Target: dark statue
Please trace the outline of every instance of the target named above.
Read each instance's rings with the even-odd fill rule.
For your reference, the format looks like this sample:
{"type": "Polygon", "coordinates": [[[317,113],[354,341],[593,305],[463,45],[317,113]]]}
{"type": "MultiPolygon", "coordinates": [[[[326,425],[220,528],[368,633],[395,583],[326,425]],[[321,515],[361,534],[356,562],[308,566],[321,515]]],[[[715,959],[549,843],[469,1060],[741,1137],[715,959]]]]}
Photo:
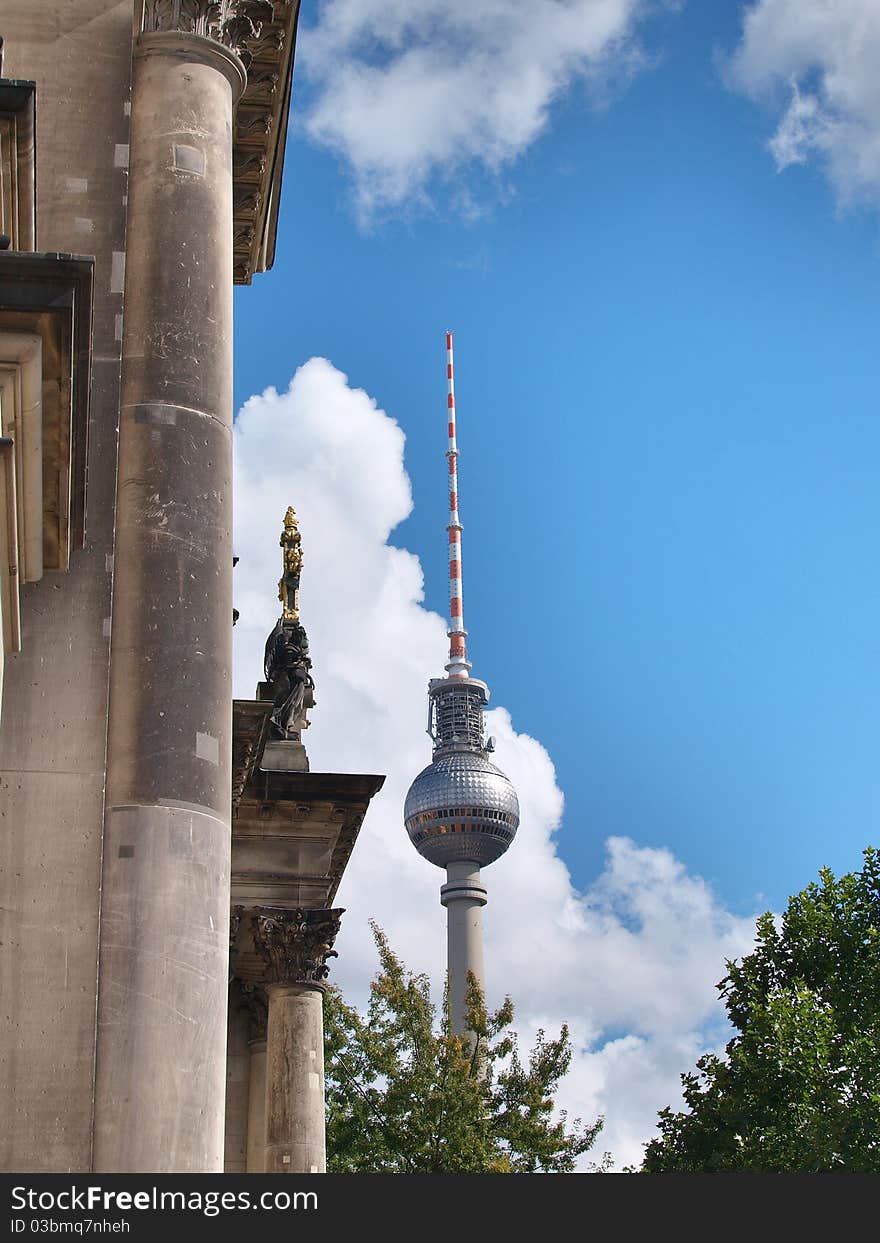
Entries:
{"type": "Polygon", "coordinates": [[[300,741],[301,730],[306,725],[305,712],[307,691],[314,690],[314,682],[310,673],[311,665],[307,635],[301,624],[281,617],[277,622],[267,641],[265,651],[265,680],[269,684],[274,706],[270,721],[274,738],[300,741]]]}

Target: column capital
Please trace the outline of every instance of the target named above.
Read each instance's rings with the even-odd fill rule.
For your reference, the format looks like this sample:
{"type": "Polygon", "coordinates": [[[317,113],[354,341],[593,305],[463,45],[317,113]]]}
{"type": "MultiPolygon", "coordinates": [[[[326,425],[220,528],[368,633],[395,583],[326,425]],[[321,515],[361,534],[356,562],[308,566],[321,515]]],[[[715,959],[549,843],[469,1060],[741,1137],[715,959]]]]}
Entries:
{"type": "Polygon", "coordinates": [[[259,38],[263,25],[273,21],[274,11],[272,0],[143,0],[141,34],[175,32],[197,35],[220,43],[240,58],[247,68],[252,58],[245,44],[259,38]]]}
{"type": "Polygon", "coordinates": [[[253,910],[252,927],[254,946],[265,967],[265,982],[267,986],[273,984],[296,984],[321,989],[329,971],[327,959],[338,956],[332,948],[340,927],[343,908],[313,910],[260,907],[253,910]]]}

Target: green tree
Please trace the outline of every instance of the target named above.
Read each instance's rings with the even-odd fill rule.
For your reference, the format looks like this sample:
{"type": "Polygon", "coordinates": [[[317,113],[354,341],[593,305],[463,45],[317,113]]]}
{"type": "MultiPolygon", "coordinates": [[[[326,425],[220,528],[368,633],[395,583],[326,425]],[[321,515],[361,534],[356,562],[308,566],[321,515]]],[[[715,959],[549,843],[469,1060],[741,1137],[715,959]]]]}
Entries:
{"type": "Polygon", "coordinates": [[[570,1172],[579,1156],[591,1147],[602,1126],[602,1118],[589,1126],[576,1119],[569,1129],[565,1111],[554,1118],[554,1093],[570,1062],[571,1044],[566,1026],[555,1041],[540,1031],[526,1066],[519,1056],[516,1035],[510,1029],[514,1010],[509,998],[496,1013],[488,1014],[473,976],[468,996],[470,1026],[477,1040],[452,1034],[447,1020],[437,1021],[427,978],[407,972],[378,926],[372,925],[382,967],[372,983],[366,1018],[344,1003],[336,989],[327,991],[325,1014],[325,1042],[328,1170],[334,1172],[457,1173],[570,1172]]]}
{"type": "Polygon", "coordinates": [[[779,929],[768,912],[757,923],[756,949],[739,963],[727,962],[728,973],[718,987],[737,1033],[727,1046],[725,1059],[706,1055],[698,1061],[696,1072],[682,1076],[687,1112],[674,1113],[668,1108],[660,1112],[659,1136],[646,1147],[644,1172],[785,1171],[880,1171],[880,855],[868,848],[861,871],[836,878],[830,870],[789,901],[779,929]]]}

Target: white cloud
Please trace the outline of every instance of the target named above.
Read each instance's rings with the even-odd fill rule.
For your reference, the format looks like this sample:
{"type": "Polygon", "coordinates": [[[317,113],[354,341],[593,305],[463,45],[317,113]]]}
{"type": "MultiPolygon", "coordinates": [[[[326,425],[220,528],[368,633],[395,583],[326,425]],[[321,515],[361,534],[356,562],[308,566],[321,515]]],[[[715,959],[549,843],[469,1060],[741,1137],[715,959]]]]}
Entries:
{"type": "Polygon", "coordinates": [[[757,0],[745,12],[742,39],[730,66],[732,83],[756,99],[785,100],[784,111],[769,145],[779,169],[817,159],[829,179],[842,206],[860,202],[880,203],[880,8],[875,0],[757,0]]]}
{"type": "Polygon", "coordinates": [[[635,71],[642,59],[633,32],[646,0],[324,0],[315,26],[301,33],[299,63],[317,91],[307,107],[305,123],[310,138],[339,155],[352,170],[360,215],[367,220],[376,210],[429,199],[429,190],[436,189],[445,202],[467,215],[479,209],[465,178],[475,164],[495,175],[523,153],[545,129],[553,103],[577,81],[599,90],[635,71]]]}
{"type": "MultiPolygon", "coordinates": [[[[410,781],[431,757],[425,729],[427,678],[442,671],[446,649],[445,622],[424,607],[419,559],[386,543],[391,530],[411,511],[411,495],[403,460],[404,436],[396,423],[327,361],[316,357],[300,369],[284,395],[271,389],[247,401],[236,422],[236,603],[242,614],[236,632],[236,696],[250,698],[259,677],[264,640],[278,614],[279,530],[286,506],[293,502],[300,516],[305,555],[300,604],[314,659],[317,704],[306,739],[312,770],[387,773],[386,785],[371,807],[338,896],[347,910],[333,974],[353,1001],[363,1001],[377,962],[367,920],[376,918],[411,969],[429,972],[439,988],[445,964],[445,916],[438,899],[443,874],[416,855],[402,826],[402,803],[410,781]]],[[[524,1042],[543,1024],[550,1032],[569,1021],[578,1051],[560,1099],[573,1116],[607,1115],[599,1150],[610,1149],[618,1163],[638,1162],[659,1108],[678,1099],[679,1073],[690,1068],[700,1052],[723,1041],[723,1016],[714,997],[725,959],[748,950],[754,923],[725,912],[705,883],[664,850],[646,849],[623,837],[608,840],[605,869],[585,893],[577,893],[553,840],[564,809],[551,758],[539,741],[517,731],[503,706],[489,714],[499,762],[519,792],[523,821],[514,847],[484,874],[490,894],[485,916],[489,1001],[510,990],[524,1042]]]]}

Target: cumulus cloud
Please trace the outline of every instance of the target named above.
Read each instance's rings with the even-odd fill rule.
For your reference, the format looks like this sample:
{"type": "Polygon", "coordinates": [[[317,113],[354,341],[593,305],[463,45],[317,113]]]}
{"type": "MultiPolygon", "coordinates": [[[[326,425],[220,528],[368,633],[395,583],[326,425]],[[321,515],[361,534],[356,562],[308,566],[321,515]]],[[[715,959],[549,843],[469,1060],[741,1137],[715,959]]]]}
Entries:
{"type": "Polygon", "coordinates": [[[316,91],[307,106],[305,124],[311,139],[341,156],[353,173],[358,209],[365,220],[378,210],[416,201],[427,203],[432,189],[440,191],[446,203],[468,215],[479,208],[462,174],[476,166],[495,175],[519,157],[546,128],[553,103],[574,84],[583,81],[599,91],[632,74],[643,60],[633,32],[646,6],[645,0],[324,0],[315,25],[302,33],[300,64],[316,91]]]}
{"type": "MultiPolygon", "coordinates": [[[[236,630],[236,696],[250,698],[259,677],[264,640],[278,613],[279,529],[287,504],[294,503],[300,518],[305,554],[300,603],[313,654],[317,704],[306,740],[312,770],[387,773],[385,787],[372,804],[338,897],[347,910],[333,974],[351,1000],[362,1003],[377,963],[367,920],[376,918],[411,969],[428,972],[440,993],[445,965],[445,915],[438,902],[442,874],[415,854],[402,827],[402,804],[410,781],[431,758],[425,730],[427,678],[442,671],[446,648],[445,621],[425,607],[419,559],[387,542],[413,505],[404,463],[404,435],[394,420],[326,360],[314,357],[299,370],[285,394],[271,388],[247,401],[236,421],[236,603],[242,615],[236,630]]],[[[487,872],[486,953],[490,1004],[510,990],[524,1042],[541,1026],[552,1032],[568,1021],[578,1050],[559,1102],[575,1116],[607,1115],[600,1148],[611,1150],[618,1164],[639,1161],[659,1108],[678,1099],[679,1076],[705,1048],[724,1042],[723,1017],[713,987],[724,971],[724,959],[748,951],[754,923],[726,912],[706,884],[665,850],[643,848],[627,838],[609,839],[605,867],[586,892],[577,892],[554,841],[565,808],[551,758],[540,742],[518,730],[502,706],[489,713],[497,760],[518,789],[523,819],[514,847],[487,872]]]]}
{"type": "Polygon", "coordinates": [[[758,0],[746,10],[741,41],[730,64],[731,82],[754,98],[768,100],[783,111],[769,146],[779,169],[816,160],[827,175],[842,206],[865,202],[880,206],[880,75],[877,68],[880,57],[880,8],[874,0],[758,0]]]}

